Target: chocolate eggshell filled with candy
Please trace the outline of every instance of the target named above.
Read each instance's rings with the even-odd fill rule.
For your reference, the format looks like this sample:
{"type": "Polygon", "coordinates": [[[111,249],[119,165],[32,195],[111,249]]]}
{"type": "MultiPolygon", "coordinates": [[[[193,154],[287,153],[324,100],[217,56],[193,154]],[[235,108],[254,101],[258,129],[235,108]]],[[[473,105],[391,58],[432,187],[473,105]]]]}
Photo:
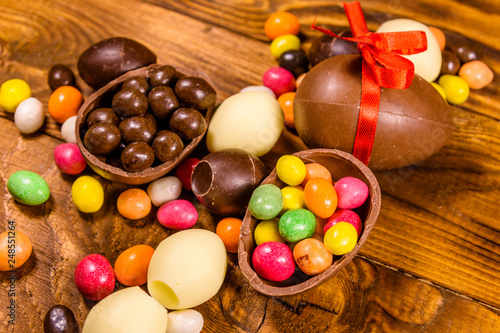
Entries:
{"type": "Polygon", "coordinates": [[[257,187],[267,174],[267,170],[264,164],[255,156],[240,149],[234,149],[222,150],[208,155],[202,159],[193,170],[191,178],[191,185],[193,192],[201,203],[214,213],[223,216],[237,215],[242,213],[248,204],[254,189],[257,187]]]}
{"type": "MultiPolygon", "coordinates": [[[[374,169],[391,169],[414,164],[432,155],[441,149],[451,134],[453,128],[451,110],[446,102],[431,84],[416,74],[411,85],[408,89],[395,89],[381,88],[378,119],[371,158],[367,167],[374,169]]],[[[328,59],[315,66],[306,76],[297,91],[294,101],[294,116],[296,129],[300,137],[309,148],[332,148],[352,153],[358,120],[362,78],[362,58],[358,55],[340,55],[328,59]]]]}

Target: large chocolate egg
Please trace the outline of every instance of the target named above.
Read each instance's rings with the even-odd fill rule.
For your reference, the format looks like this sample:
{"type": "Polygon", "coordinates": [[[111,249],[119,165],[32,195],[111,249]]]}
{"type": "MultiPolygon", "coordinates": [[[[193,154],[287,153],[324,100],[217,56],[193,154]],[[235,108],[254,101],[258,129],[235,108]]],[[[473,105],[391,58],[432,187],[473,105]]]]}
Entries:
{"type": "Polygon", "coordinates": [[[240,149],[224,149],[210,154],[201,159],[193,170],[191,178],[191,184],[193,192],[202,204],[206,206],[209,210],[216,214],[224,216],[237,215],[243,213],[247,206],[254,189],[257,187],[267,174],[267,170],[264,164],[255,156],[240,149]]]}
{"type": "Polygon", "coordinates": [[[90,86],[96,90],[123,74],[129,71],[155,63],[156,63],[156,55],[145,46],[134,40],[122,37],[115,37],[102,40],[92,45],[80,55],[77,65],[78,72],[82,79],[90,86]]]}
{"type": "MultiPolygon", "coordinates": [[[[373,169],[390,169],[414,164],[436,153],[445,143],[451,134],[453,128],[451,110],[446,102],[432,85],[416,74],[410,87],[406,89],[395,89],[381,88],[378,121],[371,158],[368,166],[373,169]]],[[[362,70],[362,58],[358,55],[340,55],[328,59],[315,66],[305,77],[298,89],[294,101],[294,116],[296,129],[300,137],[309,148],[333,148],[352,153],[358,120],[361,92],[362,70]]]]}

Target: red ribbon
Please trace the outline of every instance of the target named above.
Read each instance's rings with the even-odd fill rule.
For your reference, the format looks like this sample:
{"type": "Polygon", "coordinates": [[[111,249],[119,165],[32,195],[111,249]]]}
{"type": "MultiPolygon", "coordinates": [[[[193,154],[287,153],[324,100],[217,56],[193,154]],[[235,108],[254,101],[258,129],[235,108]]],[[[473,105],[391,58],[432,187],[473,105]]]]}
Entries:
{"type": "Polygon", "coordinates": [[[377,124],[379,108],[381,87],[388,88],[405,89],[410,86],[414,76],[414,67],[413,62],[399,55],[407,55],[421,52],[427,50],[427,39],[424,31],[410,31],[386,33],[375,33],[369,32],[359,1],[348,4],[344,3],[344,8],[354,37],[341,37],[326,29],[319,28],[312,23],[312,28],[334,37],[350,41],[356,42],[363,59],[362,68],[362,87],[360,109],[353,151],[353,155],[368,166],[373,146],[377,124]]]}

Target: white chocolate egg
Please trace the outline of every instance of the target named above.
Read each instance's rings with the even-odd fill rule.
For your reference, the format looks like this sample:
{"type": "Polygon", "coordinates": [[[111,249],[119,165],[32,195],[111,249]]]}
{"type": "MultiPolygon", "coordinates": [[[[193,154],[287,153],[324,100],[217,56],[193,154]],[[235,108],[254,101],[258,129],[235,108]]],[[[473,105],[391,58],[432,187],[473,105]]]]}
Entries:
{"type": "Polygon", "coordinates": [[[159,244],[151,259],[148,271],[148,291],[160,304],[169,309],[184,309],[191,308],[203,303],[213,297],[221,287],[225,277],[227,266],[227,255],[225,247],[218,235],[211,231],[203,229],[191,229],[178,232],[168,237],[159,244]]]}
{"type": "Polygon", "coordinates": [[[168,320],[167,333],[197,333],[201,332],[204,324],[203,316],[198,311],[191,309],[186,310],[170,311],[168,314],[168,320]]]}
{"type": "Polygon", "coordinates": [[[130,287],[115,292],[103,299],[92,308],[87,317],[83,327],[82,333],[134,333],[138,332],[145,333],[165,333],[167,329],[168,315],[168,311],[139,287],[130,287]]]}
{"type": "Polygon", "coordinates": [[[269,88],[263,85],[255,85],[253,86],[248,86],[239,91],[241,92],[240,93],[252,91],[262,91],[268,93],[274,98],[276,98],[276,96],[274,92],[269,88]]]}
{"type": "Polygon", "coordinates": [[[387,32],[412,31],[424,31],[427,38],[427,50],[418,54],[406,55],[402,56],[413,62],[415,67],[415,73],[419,75],[429,82],[434,81],[440,73],[442,62],[442,55],[437,40],[427,26],[419,22],[408,19],[396,19],[385,22],[377,29],[376,33],[387,32]]]}
{"type": "Polygon", "coordinates": [[[284,120],[283,113],[279,104],[269,93],[262,91],[248,91],[233,95],[223,101],[215,113],[210,123],[206,136],[207,147],[210,152],[214,152],[225,149],[238,148],[259,157],[269,152],[273,147],[279,138],[284,125],[284,120]]]}

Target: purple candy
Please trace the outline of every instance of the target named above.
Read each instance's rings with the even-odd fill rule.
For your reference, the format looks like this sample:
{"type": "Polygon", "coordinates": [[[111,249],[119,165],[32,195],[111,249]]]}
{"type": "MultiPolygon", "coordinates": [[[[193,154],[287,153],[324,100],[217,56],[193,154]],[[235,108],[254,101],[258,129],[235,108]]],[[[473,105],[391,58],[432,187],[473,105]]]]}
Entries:
{"type": "Polygon", "coordinates": [[[160,207],[157,213],[157,218],[160,224],[161,224],[167,228],[175,230],[182,230],[190,228],[196,224],[198,218],[198,214],[196,209],[192,203],[186,200],[180,199],[167,202],[160,207]]]}
{"type": "Polygon", "coordinates": [[[339,180],[335,183],[334,187],[337,193],[338,198],[338,202],[337,209],[352,209],[356,208],[360,206],[365,202],[368,197],[369,193],[369,188],[364,182],[359,179],[352,177],[344,177],[339,180]]]}
{"type": "Polygon", "coordinates": [[[295,264],[292,252],[287,245],[279,242],[271,241],[260,244],[253,252],[252,259],[253,268],[259,276],[267,280],[274,281],[283,281],[289,278],[295,272],[295,264]]]}
{"type": "Polygon", "coordinates": [[[295,90],[295,79],[292,73],[284,68],[278,67],[270,67],[263,75],[263,85],[271,89],[275,94],[278,98],[282,94],[287,92],[291,92],[295,90]]]}

